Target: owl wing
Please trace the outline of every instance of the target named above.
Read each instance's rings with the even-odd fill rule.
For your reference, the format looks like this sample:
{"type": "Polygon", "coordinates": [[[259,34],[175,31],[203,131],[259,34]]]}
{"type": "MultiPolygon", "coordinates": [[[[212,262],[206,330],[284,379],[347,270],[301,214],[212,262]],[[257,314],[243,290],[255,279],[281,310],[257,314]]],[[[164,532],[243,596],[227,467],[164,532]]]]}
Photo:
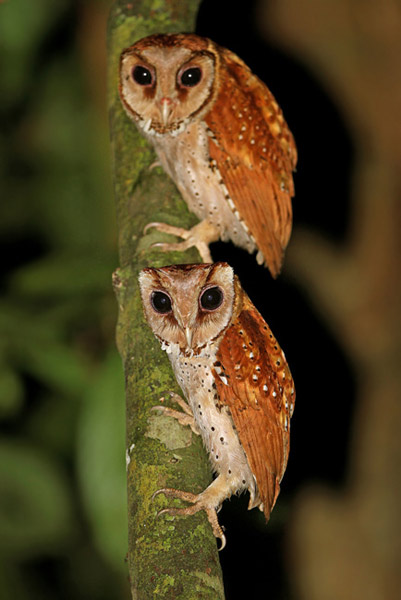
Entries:
{"type": "Polygon", "coordinates": [[[220,345],[214,368],[215,381],[221,403],[228,406],[252,472],[255,477],[266,520],[268,520],[280,490],[280,483],[286,468],[290,442],[289,438],[290,420],[293,411],[295,399],[293,380],[284,355],[270,329],[248,298],[245,298],[243,310],[227,331],[220,345]]]}
{"type": "Polygon", "coordinates": [[[222,48],[220,53],[221,59],[219,92],[212,108],[204,118],[210,134],[209,149],[212,168],[217,167],[226,188],[226,198],[232,200],[236,211],[256,243],[258,249],[263,255],[263,259],[274,277],[279,273],[283,258],[283,253],[290,236],[292,224],[292,213],[291,198],[294,193],[292,174],[297,158],[295,142],[279,107],[268,89],[235,54],[222,48]]]}

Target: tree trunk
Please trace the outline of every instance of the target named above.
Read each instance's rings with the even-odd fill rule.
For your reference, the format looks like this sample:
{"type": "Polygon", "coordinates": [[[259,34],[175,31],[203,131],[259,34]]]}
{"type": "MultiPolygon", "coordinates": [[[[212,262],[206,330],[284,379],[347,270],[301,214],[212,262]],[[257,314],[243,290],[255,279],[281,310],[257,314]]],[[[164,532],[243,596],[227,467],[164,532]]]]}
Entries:
{"type": "Polygon", "coordinates": [[[199,262],[199,257],[194,248],[184,253],[163,253],[150,246],[157,241],[166,241],[173,238],[153,230],[143,236],[144,225],[152,221],[160,221],[188,228],[196,223],[173,184],[159,167],[149,168],[156,158],[152,149],[123,111],[118,95],[118,72],[119,56],[122,50],[144,36],[159,32],[192,31],[199,0],[171,0],[164,3],[159,0],[138,0],[134,2],[118,0],[112,10],[109,23],[109,106],[115,191],[119,232],[120,267],[113,277],[119,305],[119,318],[117,328],[117,344],[124,363],[126,383],[127,421],[127,458],[129,529],[129,543],[128,558],[132,597],[137,600],[158,597],[176,599],[223,599],[224,593],[216,542],[204,512],[185,518],[166,516],[157,517],[157,512],[163,507],[179,502],[159,496],[152,501],[152,494],[161,487],[168,486],[199,493],[212,481],[207,457],[199,437],[170,418],[151,411],[152,406],[159,404],[162,395],[169,404],[168,391],[173,390],[179,393],[168,359],[144,321],[140,299],[137,277],[143,267],[180,263],[199,262]]]}

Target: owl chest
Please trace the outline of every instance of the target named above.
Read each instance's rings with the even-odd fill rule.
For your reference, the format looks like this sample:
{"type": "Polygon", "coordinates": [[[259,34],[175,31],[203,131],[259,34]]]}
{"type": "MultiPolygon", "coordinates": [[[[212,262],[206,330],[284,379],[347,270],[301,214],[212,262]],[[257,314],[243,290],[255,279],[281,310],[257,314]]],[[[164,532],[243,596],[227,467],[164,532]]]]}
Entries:
{"type": "Polygon", "coordinates": [[[191,211],[201,220],[205,219],[218,229],[222,240],[231,239],[235,244],[245,248],[251,253],[255,248],[255,243],[249,234],[246,226],[241,219],[233,201],[230,197],[218,169],[217,165],[211,163],[209,151],[210,138],[207,133],[207,128],[204,122],[200,121],[188,125],[185,130],[176,135],[167,134],[162,136],[152,137],[152,142],[164,169],[174,181],[191,211]]]}
{"type": "Polygon", "coordinates": [[[228,407],[220,404],[212,372],[209,366],[212,362],[210,355],[205,357],[194,357],[190,358],[180,357],[172,362],[177,380],[185,395],[193,413],[195,421],[200,431],[205,446],[208,452],[213,469],[218,473],[223,473],[229,477],[248,484],[251,478],[250,471],[246,456],[234,427],[231,415],[228,407]]]}

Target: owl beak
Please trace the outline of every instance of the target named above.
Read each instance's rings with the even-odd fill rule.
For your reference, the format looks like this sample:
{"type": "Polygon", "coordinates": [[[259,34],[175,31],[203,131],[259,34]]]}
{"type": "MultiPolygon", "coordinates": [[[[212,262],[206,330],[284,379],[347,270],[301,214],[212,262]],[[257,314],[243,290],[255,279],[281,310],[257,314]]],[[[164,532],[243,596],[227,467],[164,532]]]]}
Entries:
{"type": "Polygon", "coordinates": [[[167,126],[173,107],[173,101],[168,97],[164,97],[160,99],[161,109],[161,113],[162,121],[164,126],[167,126]]]}
{"type": "Polygon", "coordinates": [[[193,347],[192,346],[192,335],[193,333],[190,327],[186,327],[185,330],[185,335],[188,347],[189,348],[193,347]]]}

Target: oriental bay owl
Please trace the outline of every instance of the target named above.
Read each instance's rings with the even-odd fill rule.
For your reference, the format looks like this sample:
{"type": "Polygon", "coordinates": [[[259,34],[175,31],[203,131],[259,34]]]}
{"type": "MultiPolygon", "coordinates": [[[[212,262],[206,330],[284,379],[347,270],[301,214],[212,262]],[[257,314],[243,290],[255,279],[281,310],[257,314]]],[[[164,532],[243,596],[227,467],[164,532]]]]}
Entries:
{"type": "Polygon", "coordinates": [[[151,223],[147,226],[177,235],[185,240],[179,244],[157,244],[167,250],[197,247],[204,262],[212,262],[208,244],[219,239],[228,240],[250,252],[257,250],[257,262],[267,266],[274,277],[279,273],[292,225],[291,197],[294,193],[292,174],[297,158],[295,143],[281,111],[269,89],[235,54],[208,39],[192,34],[158,34],[142,39],[122,52],[120,63],[120,96],[126,112],[153,146],[164,169],[174,181],[191,210],[202,221],[189,231],[160,223],[151,223]]]}
{"type": "Polygon", "coordinates": [[[283,352],[267,324],[245,293],[228,263],[219,262],[212,264],[177,265],[160,268],[146,268],[140,272],[139,281],[145,318],[170,359],[177,380],[187,401],[173,395],[184,412],[166,407],[156,407],[201,435],[217,477],[200,495],[164,487],[158,492],[190,502],[186,508],[168,508],[161,512],[186,515],[205,510],[215,535],[225,544],[225,537],[218,523],[216,511],[224,500],[233,494],[248,490],[250,494],[249,508],[260,507],[268,520],[280,490],[280,483],[287,465],[290,441],[290,419],[293,413],[295,398],[293,380],[283,352]]]}

